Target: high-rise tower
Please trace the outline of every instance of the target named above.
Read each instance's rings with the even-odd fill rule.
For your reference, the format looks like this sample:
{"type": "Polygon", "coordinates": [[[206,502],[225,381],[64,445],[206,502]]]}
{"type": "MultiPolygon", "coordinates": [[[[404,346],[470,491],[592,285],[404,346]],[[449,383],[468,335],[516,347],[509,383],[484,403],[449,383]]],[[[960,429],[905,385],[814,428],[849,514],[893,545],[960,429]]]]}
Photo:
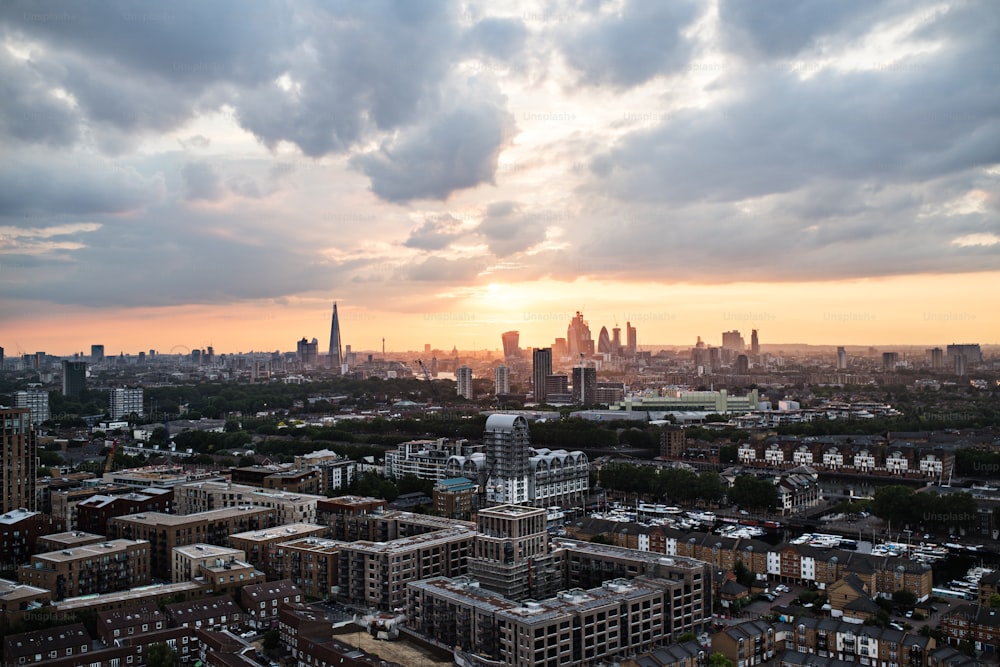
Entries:
{"type": "Polygon", "coordinates": [[[533,351],[533,365],[532,372],[534,401],[540,404],[546,402],[546,377],[552,373],[552,348],[540,348],[533,351]]]}
{"type": "Polygon", "coordinates": [[[752,357],[755,358],[759,357],[760,353],[760,349],[758,333],[757,329],[752,329],[751,336],[750,352],[752,357]]]}
{"type": "Polygon", "coordinates": [[[519,331],[509,331],[502,334],[502,339],[505,359],[518,358],[520,357],[519,339],[519,331]]]}
{"type": "Polygon", "coordinates": [[[483,439],[488,477],[487,484],[487,502],[491,504],[518,504],[528,502],[529,498],[528,480],[529,466],[529,432],[527,420],[522,416],[494,414],[487,419],[483,439]]]}
{"type": "Polygon", "coordinates": [[[3,473],[0,477],[0,512],[5,514],[20,507],[34,511],[36,507],[37,447],[35,432],[32,427],[30,410],[19,408],[9,409],[0,409],[0,456],[3,463],[3,473]]]}
{"type": "Polygon", "coordinates": [[[627,356],[634,357],[637,353],[637,329],[632,326],[630,322],[626,322],[626,348],[627,356]]]}
{"type": "Polygon", "coordinates": [[[328,355],[329,367],[338,373],[342,370],[343,358],[337,303],[334,301],[331,325],[330,341],[328,355]]]}

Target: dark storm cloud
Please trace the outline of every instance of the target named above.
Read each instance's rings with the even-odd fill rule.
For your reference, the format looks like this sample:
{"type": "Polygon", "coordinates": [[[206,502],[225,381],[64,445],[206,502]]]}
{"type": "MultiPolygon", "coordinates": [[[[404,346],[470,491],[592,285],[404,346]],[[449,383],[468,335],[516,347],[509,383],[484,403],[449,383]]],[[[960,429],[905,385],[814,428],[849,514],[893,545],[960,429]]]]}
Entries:
{"type": "Polygon", "coordinates": [[[13,2],[0,4],[0,29],[6,39],[34,44],[28,61],[12,64],[14,94],[4,96],[5,119],[0,128],[18,140],[66,145],[80,138],[82,127],[101,150],[119,154],[132,149],[139,137],[175,129],[199,114],[231,108],[233,119],[271,149],[288,141],[310,157],[351,153],[380,141],[385,151],[359,158],[375,176],[372,191],[392,201],[425,196],[439,198],[493,179],[498,136],[506,135],[508,122],[493,103],[457,105],[444,97],[455,92],[451,78],[456,64],[470,57],[507,57],[523,46],[524,30],[519,21],[487,19],[472,27],[460,25],[458,13],[444,3],[256,3],[183,1],[154,7],[125,2],[92,3],[83,8],[54,2],[13,2]],[[453,161],[456,167],[439,169],[425,181],[408,188],[397,182],[399,173],[438,158],[453,161]],[[73,106],[51,97],[53,88],[62,90],[73,99],[73,106]],[[441,121],[454,122],[453,135],[441,121]],[[441,142],[438,152],[427,141],[441,142]]]}
{"type": "Polygon", "coordinates": [[[930,179],[948,173],[1000,162],[1000,91],[982,50],[949,55],[913,57],[910,70],[888,71],[821,72],[803,81],[792,71],[759,70],[748,76],[747,95],[727,106],[710,111],[683,111],[655,129],[633,133],[608,153],[593,162],[594,170],[620,198],[659,201],[733,200],[789,191],[825,179],[896,181],[930,179]]]}
{"type": "Polygon", "coordinates": [[[0,132],[4,137],[21,142],[63,146],[75,143],[79,133],[74,113],[68,101],[56,97],[35,64],[16,58],[5,49],[0,48],[0,99],[0,132]]]}
{"type": "Polygon", "coordinates": [[[568,61],[580,74],[581,81],[586,84],[628,87],[643,83],[654,77],[670,74],[684,67],[690,58],[692,44],[681,33],[695,17],[699,7],[696,3],[684,1],[670,2],[646,2],[642,0],[628,0],[621,12],[611,16],[595,16],[594,21],[565,39],[563,46],[568,61]]]}
{"type": "Polygon", "coordinates": [[[394,140],[383,143],[381,149],[355,157],[352,163],[371,179],[373,192],[385,201],[402,202],[424,198],[444,200],[455,190],[493,182],[499,153],[514,132],[513,116],[504,108],[502,97],[481,86],[474,86],[470,95],[454,110],[433,116],[427,123],[403,134],[394,140]]]}
{"type": "Polygon", "coordinates": [[[84,155],[73,155],[26,157],[19,154],[0,161],[0,221],[7,219],[21,220],[25,224],[62,215],[88,215],[100,213],[118,214],[136,211],[158,201],[163,195],[163,182],[159,175],[144,175],[129,165],[84,155]]]}
{"type": "Polygon", "coordinates": [[[740,0],[719,0],[719,15],[723,36],[728,47],[749,57],[783,58],[793,56],[815,43],[819,38],[836,33],[850,25],[866,29],[871,27],[874,18],[884,13],[887,7],[897,3],[860,0],[817,1],[813,0],[775,0],[765,3],[744,2],[740,0]]]}

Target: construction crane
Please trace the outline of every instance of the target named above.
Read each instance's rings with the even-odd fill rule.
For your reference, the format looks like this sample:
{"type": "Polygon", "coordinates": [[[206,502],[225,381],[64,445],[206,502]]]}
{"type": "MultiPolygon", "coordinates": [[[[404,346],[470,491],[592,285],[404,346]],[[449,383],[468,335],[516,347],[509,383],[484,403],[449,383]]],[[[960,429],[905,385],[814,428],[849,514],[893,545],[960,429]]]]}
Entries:
{"type": "Polygon", "coordinates": [[[421,359],[415,359],[414,363],[418,364],[428,385],[428,389],[432,403],[435,396],[435,389],[432,380],[431,374],[421,359]]]}

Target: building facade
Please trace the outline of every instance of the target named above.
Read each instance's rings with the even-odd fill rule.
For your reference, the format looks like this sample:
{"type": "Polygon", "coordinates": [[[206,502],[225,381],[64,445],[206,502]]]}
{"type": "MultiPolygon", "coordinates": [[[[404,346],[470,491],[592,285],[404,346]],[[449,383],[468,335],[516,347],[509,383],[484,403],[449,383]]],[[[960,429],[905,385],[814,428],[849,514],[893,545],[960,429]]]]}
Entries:
{"type": "Polygon", "coordinates": [[[5,513],[18,509],[36,510],[37,444],[36,435],[31,422],[31,411],[25,407],[12,409],[0,409],[0,475],[0,512],[5,513]]]}

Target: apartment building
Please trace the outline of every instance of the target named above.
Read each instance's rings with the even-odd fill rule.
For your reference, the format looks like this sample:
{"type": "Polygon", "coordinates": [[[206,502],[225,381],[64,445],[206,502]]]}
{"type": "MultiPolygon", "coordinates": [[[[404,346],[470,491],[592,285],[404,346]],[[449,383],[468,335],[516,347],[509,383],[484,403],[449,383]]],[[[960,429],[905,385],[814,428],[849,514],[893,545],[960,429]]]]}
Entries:
{"type": "Polygon", "coordinates": [[[406,599],[405,587],[408,582],[438,576],[456,576],[465,574],[476,531],[468,527],[453,527],[387,541],[358,541],[342,544],[338,558],[339,596],[352,604],[386,610],[402,607],[406,599]]]}
{"type": "Polygon", "coordinates": [[[245,626],[245,614],[239,605],[228,594],[214,597],[191,601],[182,602],[166,605],[164,610],[172,625],[176,627],[183,627],[195,629],[218,630],[238,630],[245,626]]]}
{"type": "Polygon", "coordinates": [[[282,568],[279,576],[292,582],[307,598],[326,599],[335,596],[339,593],[339,552],[344,543],[315,537],[305,537],[278,544],[276,549],[282,568]]]}
{"type": "Polygon", "coordinates": [[[145,540],[118,539],[68,550],[38,554],[32,557],[31,564],[18,568],[18,579],[21,583],[50,590],[54,600],[93,594],[101,594],[125,590],[150,583],[150,543],[145,540]]]}
{"type": "Polygon", "coordinates": [[[317,506],[317,518],[316,523],[325,526],[330,532],[325,536],[336,540],[351,541],[359,539],[370,539],[369,515],[385,513],[386,500],[367,497],[351,496],[347,495],[318,501],[317,506]]]}
{"type": "Polygon", "coordinates": [[[229,536],[229,546],[244,551],[246,560],[265,573],[267,577],[274,579],[283,578],[282,553],[278,553],[276,549],[277,545],[302,538],[324,536],[329,530],[325,527],[317,524],[303,523],[297,523],[276,526],[267,530],[251,531],[234,534],[229,536]]]}
{"type": "Polygon", "coordinates": [[[149,489],[148,492],[131,492],[120,495],[96,495],[76,503],[76,526],[81,531],[102,535],[107,535],[107,523],[112,517],[147,512],[171,513],[173,494],[172,489],[149,489]]]}
{"type": "Polygon", "coordinates": [[[31,422],[31,411],[26,408],[0,408],[0,469],[4,470],[0,478],[0,513],[7,513],[21,508],[32,511],[36,509],[37,447],[37,438],[31,422]]]}
{"type": "Polygon", "coordinates": [[[153,576],[164,579],[170,578],[174,547],[192,544],[209,544],[228,547],[229,536],[233,533],[267,529],[276,525],[276,511],[265,507],[243,506],[214,510],[186,515],[172,515],[155,512],[136,514],[112,518],[108,523],[109,537],[147,540],[150,544],[150,565],[153,576]]]}
{"type": "Polygon", "coordinates": [[[189,581],[200,575],[202,566],[207,566],[245,560],[245,554],[242,550],[203,543],[173,547],[172,552],[172,582],[177,583],[184,581],[189,581]]]}
{"type": "Polygon", "coordinates": [[[16,665],[26,665],[46,663],[65,657],[77,657],[87,654],[91,648],[92,639],[82,623],[76,623],[71,625],[11,635],[7,635],[4,640],[4,656],[5,664],[16,665]]]}
{"type": "Polygon", "coordinates": [[[711,648],[713,653],[721,653],[730,659],[734,667],[751,667],[772,662],[778,650],[775,629],[772,624],[762,621],[750,621],[729,626],[711,636],[711,648]]]}
{"type": "Polygon", "coordinates": [[[275,511],[278,523],[284,524],[299,523],[316,523],[316,512],[317,502],[324,499],[323,496],[301,493],[287,493],[283,491],[270,490],[229,482],[205,481],[183,484],[174,488],[176,511],[180,514],[190,514],[225,508],[241,507],[251,505],[269,508],[275,511]]]}

